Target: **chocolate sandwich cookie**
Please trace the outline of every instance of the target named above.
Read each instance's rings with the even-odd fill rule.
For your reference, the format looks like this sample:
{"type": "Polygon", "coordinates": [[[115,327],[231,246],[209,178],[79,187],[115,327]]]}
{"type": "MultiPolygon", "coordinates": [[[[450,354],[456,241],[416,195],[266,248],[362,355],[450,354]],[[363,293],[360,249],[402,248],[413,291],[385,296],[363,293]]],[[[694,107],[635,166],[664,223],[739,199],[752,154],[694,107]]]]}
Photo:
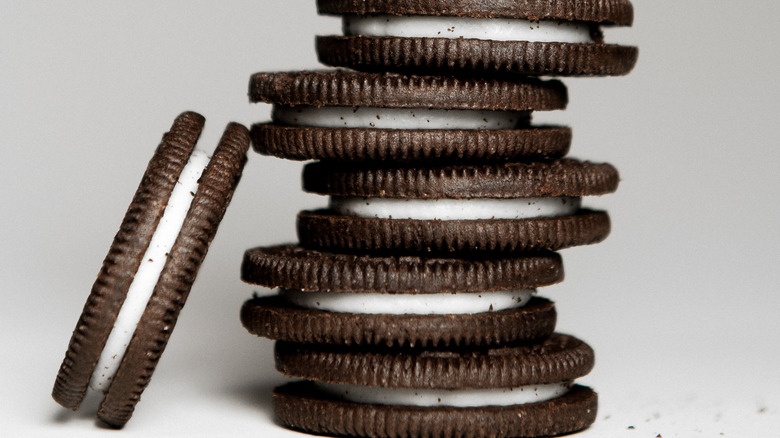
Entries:
{"type": "Polygon", "coordinates": [[[251,101],[273,103],[272,122],[252,126],[253,148],[260,153],[298,160],[380,161],[501,161],[523,159],[557,158],[567,154],[571,139],[571,129],[558,126],[531,126],[530,111],[564,109],[567,102],[566,88],[560,82],[529,79],[495,80],[336,71],[312,72],[259,73],[251,76],[249,96],[251,101]]]}
{"type": "Polygon", "coordinates": [[[499,343],[542,338],[553,332],[556,316],[552,302],[534,296],[534,288],[549,285],[562,280],[563,272],[560,256],[552,251],[505,258],[425,258],[410,256],[375,256],[319,252],[294,246],[249,249],[245,254],[241,277],[245,282],[282,290],[278,295],[252,299],[244,304],[241,313],[242,324],[253,334],[275,339],[306,343],[403,346],[493,345],[499,343]]]}
{"type": "Polygon", "coordinates": [[[96,416],[109,425],[121,427],[128,421],[160,358],[215,233],[240,178],[249,145],[249,133],[245,127],[234,123],[228,125],[212,157],[194,148],[204,125],[204,117],[194,113],[184,113],[178,117],[155,151],[95,282],[74,332],[54,385],[53,398],[63,406],[77,410],[88,392],[103,398],[96,416]]]}
{"type": "Polygon", "coordinates": [[[550,162],[507,163],[494,165],[408,166],[353,166],[322,162],[309,164],[304,168],[303,184],[306,191],[330,196],[329,209],[301,212],[298,217],[298,234],[302,245],[314,249],[382,252],[398,250],[420,254],[435,254],[445,252],[515,252],[543,249],[556,249],[599,242],[609,234],[610,223],[606,212],[581,209],[581,197],[606,194],[615,190],[619,180],[617,172],[611,165],[564,159],[550,162]]]}
{"type": "Polygon", "coordinates": [[[555,334],[538,343],[511,345],[482,349],[433,350],[351,349],[330,346],[295,344],[278,342],[276,348],[276,367],[287,376],[306,379],[276,388],[274,392],[274,410],[281,422],[289,427],[313,433],[347,436],[398,437],[485,437],[525,437],[559,435],[583,429],[594,422],[597,412],[597,396],[591,389],[572,383],[592,370],[594,360],[593,351],[587,344],[571,336],[555,334]]]}
{"type": "Polygon", "coordinates": [[[317,0],[319,13],[343,16],[343,36],[322,36],[317,38],[317,50],[320,61],[326,64],[370,71],[399,71],[431,74],[459,72],[463,73],[582,76],[627,74],[635,65],[638,52],[636,47],[605,44],[601,26],[630,26],[633,20],[633,8],[628,0],[457,0],[399,0],[390,2],[379,0],[317,0]]]}

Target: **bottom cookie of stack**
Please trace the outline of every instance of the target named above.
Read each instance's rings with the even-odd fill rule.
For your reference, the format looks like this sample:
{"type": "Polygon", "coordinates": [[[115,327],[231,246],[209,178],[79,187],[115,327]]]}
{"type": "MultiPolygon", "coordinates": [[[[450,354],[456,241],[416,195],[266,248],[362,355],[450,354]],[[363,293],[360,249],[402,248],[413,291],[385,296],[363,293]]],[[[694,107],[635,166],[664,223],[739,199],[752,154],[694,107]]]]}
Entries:
{"type": "Polygon", "coordinates": [[[278,342],[276,348],[277,369],[287,376],[307,379],[276,388],[274,392],[274,412],[281,422],[291,428],[317,434],[382,437],[525,437],[559,435],[584,429],[595,421],[598,395],[589,388],[574,384],[574,380],[588,373],[593,365],[593,350],[583,342],[567,335],[555,334],[537,343],[479,349],[409,349],[353,348],[278,342]]]}

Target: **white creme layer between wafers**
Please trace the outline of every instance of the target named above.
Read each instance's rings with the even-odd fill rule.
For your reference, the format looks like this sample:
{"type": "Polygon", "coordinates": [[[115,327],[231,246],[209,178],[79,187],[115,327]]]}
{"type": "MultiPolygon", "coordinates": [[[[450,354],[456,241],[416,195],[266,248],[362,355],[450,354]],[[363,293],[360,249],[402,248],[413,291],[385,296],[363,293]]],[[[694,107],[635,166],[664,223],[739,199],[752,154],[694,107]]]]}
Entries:
{"type": "Polygon", "coordinates": [[[359,403],[369,404],[415,406],[424,407],[446,406],[459,407],[504,406],[519,405],[547,401],[562,396],[570,390],[571,383],[567,382],[538,385],[531,385],[512,388],[447,390],[371,387],[355,385],[337,384],[317,381],[313,383],[322,391],[343,400],[359,403]]]}
{"type": "Polygon", "coordinates": [[[279,294],[285,300],[300,307],[339,313],[368,314],[384,314],[401,315],[405,314],[430,315],[473,314],[524,307],[533,296],[535,290],[523,290],[470,293],[406,294],[368,293],[339,293],[280,289],[279,294]]]}
{"type": "Polygon", "coordinates": [[[329,208],[338,214],[369,218],[429,220],[468,220],[491,219],[523,219],[572,215],[580,208],[582,198],[574,197],[528,198],[508,199],[481,198],[463,199],[407,199],[385,198],[335,197],[329,197],[329,208]]]}
{"type": "Polygon", "coordinates": [[[272,111],[272,120],[276,123],[293,126],[307,126],[325,128],[425,129],[466,129],[473,130],[482,129],[486,130],[513,129],[528,123],[530,113],[519,111],[500,111],[412,108],[349,107],[329,106],[320,107],[306,106],[292,106],[274,105],[272,111]]]}
{"type": "Polygon", "coordinates": [[[436,16],[346,15],[342,18],[344,35],[385,36],[415,38],[479,39],[484,40],[575,43],[593,43],[590,24],[581,22],[543,20],[537,21],[513,18],[487,18],[436,16]]]}
{"type": "Polygon", "coordinates": [[[104,393],[108,391],[111,382],[123,358],[127,348],[156,285],[167,259],[168,255],[178,236],[198,188],[198,181],[210,158],[206,152],[196,149],[192,153],[175,185],[163,214],[129,288],[125,299],[100,357],[91,377],[88,390],[104,393]]]}

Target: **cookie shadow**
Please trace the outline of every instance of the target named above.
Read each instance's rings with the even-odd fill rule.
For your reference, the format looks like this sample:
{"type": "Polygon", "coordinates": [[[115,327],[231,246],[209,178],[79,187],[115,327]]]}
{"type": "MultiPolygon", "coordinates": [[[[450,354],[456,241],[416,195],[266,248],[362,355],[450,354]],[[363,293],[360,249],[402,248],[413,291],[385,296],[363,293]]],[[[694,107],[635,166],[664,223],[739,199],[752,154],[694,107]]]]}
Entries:
{"type": "Polygon", "coordinates": [[[54,424],[64,424],[74,422],[90,422],[99,429],[114,430],[118,428],[109,425],[98,419],[96,413],[102,401],[102,397],[88,392],[81,404],[78,410],[73,410],[58,406],[55,407],[56,410],[50,418],[50,422],[54,424]]]}
{"type": "Polygon", "coordinates": [[[279,427],[284,427],[284,425],[278,421],[273,411],[273,389],[281,383],[279,382],[258,381],[253,383],[247,383],[233,387],[228,390],[228,396],[246,406],[251,406],[264,415],[272,422],[279,427]]]}

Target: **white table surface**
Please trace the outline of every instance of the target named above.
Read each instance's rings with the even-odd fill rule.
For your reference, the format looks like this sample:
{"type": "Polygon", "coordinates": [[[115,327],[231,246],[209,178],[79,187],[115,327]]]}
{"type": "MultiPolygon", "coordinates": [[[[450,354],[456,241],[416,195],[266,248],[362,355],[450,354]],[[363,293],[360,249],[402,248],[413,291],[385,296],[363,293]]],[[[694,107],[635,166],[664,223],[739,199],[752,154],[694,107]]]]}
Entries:
{"type": "MultiPolygon", "coordinates": [[[[300,192],[300,164],[253,155],[165,354],[129,425],[119,434],[96,426],[91,416],[61,409],[50,397],[51,386],[83,302],[154,147],[177,113],[187,110],[201,111],[209,120],[202,141],[213,144],[229,119],[248,124],[268,119],[269,107],[246,102],[247,83],[251,72],[316,68],[313,35],[338,32],[338,20],[316,16],[313,0],[277,2],[118,1],[20,2],[0,0],[0,140],[3,149],[0,271],[4,302],[0,309],[0,436],[66,437],[113,436],[304,436],[275,425],[270,409],[270,388],[285,380],[274,372],[270,342],[246,334],[238,320],[239,305],[257,289],[239,282],[239,267],[245,248],[293,241],[296,211],[324,205],[324,199],[300,192]]],[[[780,64],[777,57],[779,2],[636,2],[636,22],[632,29],[607,29],[607,40],[641,46],[640,61],[634,73],[624,78],[565,80],[571,96],[568,111],[539,115],[537,119],[574,126],[573,156],[616,164],[623,178],[618,193],[585,202],[610,211],[614,232],[604,244],[564,251],[566,281],[541,292],[557,302],[560,331],[575,334],[595,347],[597,367],[582,381],[600,392],[598,422],[581,437],[780,437],[780,337],[778,280],[780,224],[777,130],[780,64]]]]}

